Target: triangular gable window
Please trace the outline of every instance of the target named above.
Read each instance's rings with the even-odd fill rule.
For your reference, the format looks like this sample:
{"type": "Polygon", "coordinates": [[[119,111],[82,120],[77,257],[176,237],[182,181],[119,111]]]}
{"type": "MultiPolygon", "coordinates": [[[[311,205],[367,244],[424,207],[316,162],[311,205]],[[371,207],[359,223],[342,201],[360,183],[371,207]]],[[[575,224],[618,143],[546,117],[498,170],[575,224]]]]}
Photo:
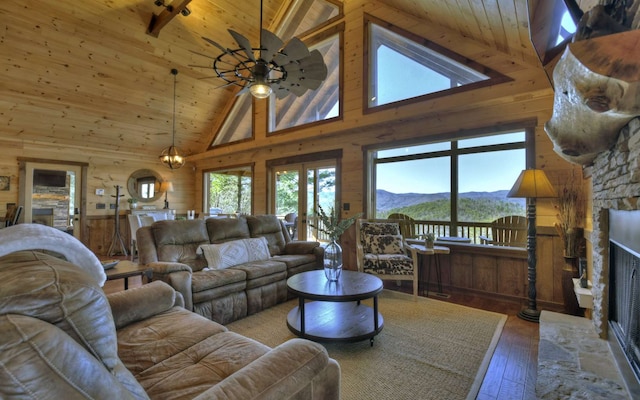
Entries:
{"type": "Polygon", "coordinates": [[[423,99],[427,96],[437,94],[442,95],[442,92],[456,91],[490,85],[510,79],[444,48],[396,28],[386,29],[372,17],[367,17],[369,50],[367,108],[372,108],[411,99],[423,99]]]}
{"type": "Polygon", "coordinates": [[[318,29],[331,23],[337,19],[342,17],[342,3],[335,0],[314,0],[310,1],[294,1],[284,21],[281,29],[277,32],[284,41],[289,40],[293,37],[298,37],[304,34],[318,29]]]}
{"type": "MultiPolygon", "coordinates": [[[[310,1],[297,1],[292,3],[291,7],[287,10],[285,20],[281,23],[282,27],[275,32],[285,42],[293,38],[331,24],[336,20],[342,18],[343,14],[342,2],[338,0],[312,0],[310,1]]],[[[234,103],[231,107],[227,117],[212,141],[210,148],[218,146],[253,139],[253,128],[252,97],[248,94],[243,94],[233,99],[234,103]]],[[[336,99],[335,104],[338,104],[336,99]]]]}
{"type": "Polygon", "coordinates": [[[213,147],[240,141],[248,140],[253,138],[253,114],[252,110],[253,106],[252,97],[250,94],[246,93],[234,98],[234,103],[224,122],[212,142],[210,147],[213,147]]]}

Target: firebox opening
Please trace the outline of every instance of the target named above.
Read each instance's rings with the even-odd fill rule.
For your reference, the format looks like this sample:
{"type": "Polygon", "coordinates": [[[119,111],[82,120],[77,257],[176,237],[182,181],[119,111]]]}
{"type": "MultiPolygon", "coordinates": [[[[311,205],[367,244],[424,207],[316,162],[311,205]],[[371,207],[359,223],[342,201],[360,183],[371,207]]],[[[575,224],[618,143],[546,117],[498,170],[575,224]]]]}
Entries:
{"type": "Polygon", "coordinates": [[[640,251],[640,211],[631,211],[609,210],[609,219],[609,335],[612,352],[620,369],[628,390],[634,396],[640,396],[640,251]]]}

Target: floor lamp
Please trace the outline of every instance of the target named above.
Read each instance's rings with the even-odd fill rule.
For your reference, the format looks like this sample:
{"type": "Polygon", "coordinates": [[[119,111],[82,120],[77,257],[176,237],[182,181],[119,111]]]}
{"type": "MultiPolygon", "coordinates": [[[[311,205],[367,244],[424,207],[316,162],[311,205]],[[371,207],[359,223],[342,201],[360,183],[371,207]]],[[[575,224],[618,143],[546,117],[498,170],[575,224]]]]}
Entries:
{"type": "Polygon", "coordinates": [[[547,178],[543,170],[535,169],[527,169],[522,171],[514,185],[506,197],[513,198],[527,198],[527,220],[528,224],[527,237],[528,265],[528,307],[522,310],[518,313],[518,317],[525,320],[533,322],[539,322],[540,312],[537,308],[536,297],[536,219],[536,199],[541,198],[552,198],[557,197],[555,190],[547,178]]]}

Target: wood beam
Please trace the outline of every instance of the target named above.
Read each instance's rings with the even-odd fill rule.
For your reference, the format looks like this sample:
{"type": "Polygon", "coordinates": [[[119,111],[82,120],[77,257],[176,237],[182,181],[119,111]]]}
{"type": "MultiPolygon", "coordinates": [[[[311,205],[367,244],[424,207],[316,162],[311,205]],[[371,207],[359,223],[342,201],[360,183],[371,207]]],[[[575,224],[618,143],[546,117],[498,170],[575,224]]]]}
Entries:
{"type": "Polygon", "coordinates": [[[176,0],[171,4],[167,6],[159,15],[152,14],[151,20],[146,33],[152,36],[157,38],[159,34],[161,29],[166,25],[177,15],[187,8],[187,6],[192,0],[176,0]],[[173,3],[180,3],[174,7],[173,3]]]}

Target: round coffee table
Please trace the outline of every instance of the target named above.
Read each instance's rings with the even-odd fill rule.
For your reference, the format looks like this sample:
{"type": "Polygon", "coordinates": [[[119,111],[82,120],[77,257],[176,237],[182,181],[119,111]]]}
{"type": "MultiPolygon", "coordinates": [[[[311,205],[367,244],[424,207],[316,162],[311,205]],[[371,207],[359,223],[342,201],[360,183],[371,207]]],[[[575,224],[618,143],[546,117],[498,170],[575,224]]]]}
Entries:
{"type": "Polygon", "coordinates": [[[320,341],[326,340],[335,341],[355,341],[369,339],[372,346],[374,338],[383,328],[383,317],[378,311],[378,295],[383,289],[382,281],[374,275],[352,271],[343,270],[340,279],[336,282],[328,282],[322,270],[302,272],[291,277],[287,281],[288,290],[299,297],[299,304],[289,312],[287,319],[287,326],[295,334],[304,338],[320,341]],[[373,308],[360,303],[367,298],[373,298],[373,308]],[[308,302],[304,300],[316,300],[308,302]]]}

